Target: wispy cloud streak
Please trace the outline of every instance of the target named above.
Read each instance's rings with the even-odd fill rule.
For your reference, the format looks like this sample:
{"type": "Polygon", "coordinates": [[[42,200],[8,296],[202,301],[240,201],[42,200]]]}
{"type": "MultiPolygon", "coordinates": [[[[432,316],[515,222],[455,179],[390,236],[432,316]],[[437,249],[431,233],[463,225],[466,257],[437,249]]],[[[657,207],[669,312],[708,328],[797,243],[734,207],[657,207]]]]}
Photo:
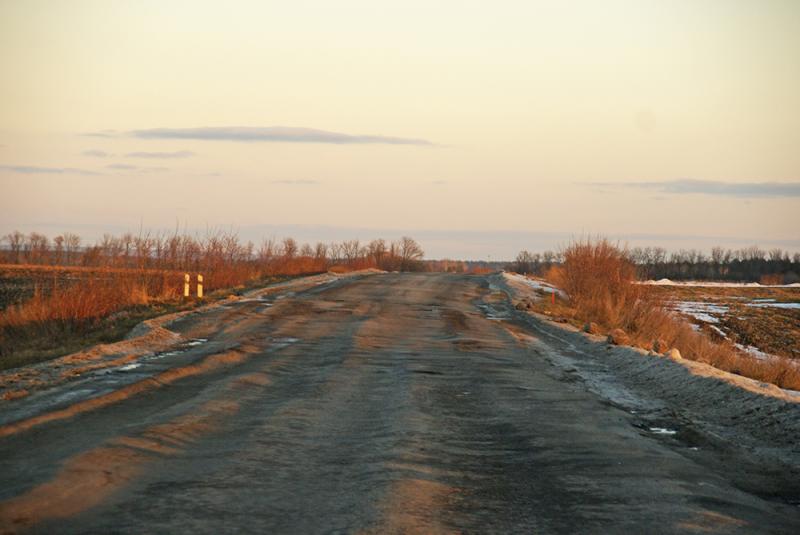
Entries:
{"type": "Polygon", "coordinates": [[[274,180],[271,182],[277,184],[294,185],[315,185],[320,183],[316,180],[304,179],[282,179],[280,180],[274,180]]]}
{"type": "Polygon", "coordinates": [[[117,163],[106,166],[109,169],[121,171],[128,171],[151,172],[157,172],[166,171],[170,169],[163,167],[152,167],[132,165],[128,164],[117,163]]]}
{"type": "Polygon", "coordinates": [[[800,197],[800,182],[749,182],[745,183],[686,179],[679,180],[648,182],[594,182],[589,185],[601,187],[633,188],[652,190],[664,193],[675,194],[700,194],[747,198],[770,197],[800,197]]]}
{"type": "Polygon", "coordinates": [[[161,159],[171,159],[186,158],[194,156],[194,152],[183,150],[184,151],[164,152],[143,152],[143,151],[127,153],[125,156],[129,158],[161,159]]]}
{"type": "Polygon", "coordinates": [[[429,145],[434,145],[430,140],[372,135],[352,135],[308,128],[273,126],[275,127],[211,127],[189,128],[161,128],[138,130],[131,131],[131,135],[145,139],[182,139],[205,140],[219,140],[241,142],[277,142],[302,143],[357,144],[429,145]]]}
{"type": "Polygon", "coordinates": [[[28,166],[0,165],[0,171],[3,171],[22,174],[71,174],[94,175],[103,174],[94,171],[83,169],[67,167],[50,167],[28,166]]]}
{"type": "Polygon", "coordinates": [[[101,150],[91,149],[93,150],[87,150],[80,153],[84,156],[101,158],[105,158],[113,155],[101,150]]]}

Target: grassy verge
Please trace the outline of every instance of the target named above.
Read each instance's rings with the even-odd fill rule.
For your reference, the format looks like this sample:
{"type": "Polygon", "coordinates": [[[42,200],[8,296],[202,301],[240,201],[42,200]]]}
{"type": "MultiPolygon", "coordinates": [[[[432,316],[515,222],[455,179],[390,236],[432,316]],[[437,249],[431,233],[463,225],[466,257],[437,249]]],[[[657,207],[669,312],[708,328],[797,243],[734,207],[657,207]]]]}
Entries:
{"type": "Polygon", "coordinates": [[[248,290],[287,280],[294,277],[285,276],[266,278],[233,288],[220,289],[208,294],[202,301],[194,299],[186,301],[176,298],[157,300],[151,300],[145,304],[123,306],[106,316],[83,318],[79,321],[67,318],[45,318],[13,325],[0,324],[0,371],[32,364],[60,357],[100,343],[111,343],[121,340],[138,324],[142,321],[162,315],[189,309],[220,300],[232,294],[240,294],[248,290]]]}
{"type": "Polygon", "coordinates": [[[572,243],[564,250],[564,263],[550,271],[548,279],[568,294],[568,300],[557,299],[555,305],[541,299],[537,305],[541,311],[552,316],[563,317],[574,323],[595,323],[595,329],[602,333],[609,333],[619,329],[623,332],[626,343],[649,350],[656,349],[661,352],[666,348],[677,348],[684,358],[709,364],[719,369],[793,390],[800,390],[800,369],[793,360],[784,358],[761,359],[738,350],[729,340],[715,341],[705,333],[694,330],[692,325],[667,309],[662,299],[646,286],[635,284],[636,269],[625,252],[605,240],[572,243]]]}

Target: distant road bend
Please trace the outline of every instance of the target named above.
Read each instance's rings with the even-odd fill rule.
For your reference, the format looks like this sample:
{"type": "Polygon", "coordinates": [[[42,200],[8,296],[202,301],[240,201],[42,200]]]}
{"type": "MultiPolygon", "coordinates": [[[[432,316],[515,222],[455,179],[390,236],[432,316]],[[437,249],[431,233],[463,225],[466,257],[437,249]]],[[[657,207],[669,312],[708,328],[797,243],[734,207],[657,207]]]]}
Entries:
{"type": "Polygon", "coordinates": [[[0,533],[629,533],[800,533],[800,508],[762,492],[751,493],[719,467],[726,460],[703,457],[671,436],[641,427],[639,416],[598,395],[582,380],[545,357],[571,351],[570,333],[513,309],[499,275],[421,274],[363,274],[296,286],[260,297],[235,301],[175,320],[168,328],[189,341],[181,349],[113,368],[0,407],[0,533]]]}

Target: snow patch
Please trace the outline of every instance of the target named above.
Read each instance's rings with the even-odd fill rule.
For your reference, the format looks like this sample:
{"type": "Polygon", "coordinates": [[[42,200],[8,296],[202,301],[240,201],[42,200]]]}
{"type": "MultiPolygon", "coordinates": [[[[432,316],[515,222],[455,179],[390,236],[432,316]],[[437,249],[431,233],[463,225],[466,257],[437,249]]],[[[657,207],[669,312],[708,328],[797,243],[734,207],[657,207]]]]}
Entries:
{"type": "Polygon", "coordinates": [[[714,315],[725,315],[728,311],[730,307],[710,303],[693,301],[680,301],[672,303],[670,308],[675,311],[684,315],[692,317],[697,320],[707,323],[716,324],[721,320],[714,315]]]}
{"type": "Polygon", "coordinates": [[[800,303],[794,302],[768,302],[765,301],[761,302],[754,302],[746,304],[746,306],[760,308],[765,308],[767,307],[785,309],[800,309],[800,303]]]}
{"type": "Polygon", "coordinates": [[[560,297],[566,299],[568,295],[563,291],[540,279],[535,279],[514,273],[505,272],[504,276],[508,278],[522,283],[533,289],[546,293],[556,293],[560,297]]]}
{"type": "Polygon", "coordinates": [[[674,435],[678,432],[677,431],[671,429],[659,427],[650,427],[649,430],[651,433],[659,435],[670,435],[668,436],[674,435]]]}
{"type": "Polygon", "coordinates": [[[639,281],[638,284],[664,286],[679,286],[702,287],[744,287],[767,288],[793,288],[800,287],[800,283],[794,283],[786,285],[765,285],[755,282],[731,282],[709,281],[673,281],[667,278],[663,278],[658,280],[639,281]]]}

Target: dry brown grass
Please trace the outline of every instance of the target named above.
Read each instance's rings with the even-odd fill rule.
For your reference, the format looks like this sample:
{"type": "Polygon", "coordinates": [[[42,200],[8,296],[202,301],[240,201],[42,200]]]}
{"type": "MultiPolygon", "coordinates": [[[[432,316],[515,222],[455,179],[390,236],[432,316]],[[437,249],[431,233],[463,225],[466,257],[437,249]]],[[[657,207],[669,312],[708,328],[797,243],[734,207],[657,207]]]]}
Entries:
{"type": "Polygon", "coordinates": [[[559,305],[559,314],[569,313],[578,320],[597,323],[606,331],[621,327],[629,336],[633,345],[650,350],[656,340],[662,340],[670,347],[677,348],[683,357],[711,365],[719,369],[786,388],[800,390],[800,368],[790,359],[777,358],[762,360],[738,350],[729,341],[715,342],[704,333],[693,330],[690,324],[666,309],[656,293],[646,286],[634,284],[636,276],[635,265],[628,259],[627,252],[604,239],[573,242],[564,250],[564,264],[551,269],[547,275],[548,279],[568,294],[568,306],[559,305]]]}
{"type": "MultiPolygon", "coordinates": [[[[59,347],[67,351],[82,340],[88,342],[109,341],[121,335],[121,331],[130,327],[130,320],[136,318],[143,319],[158,311],[182,305],[183,285],[183,272],[146,269],[86,268],[77,270],[81,275],[75,278],[54,277],[50,280],[37,278],[33,295],[21,303],[11,305],[0,312],[0,367],[14,366],[60,354],[59,347]]],[[[204,290],[209,297],[213,297],[216,290],[228,291],[269,277],[264,272],[249,265],[221,264],[204,272],[204,290]]],[[[319,266],[310,259],[298,258],[271,267],[271,272],[279,272],[283,275],[297,275],[319,271],[319,266]]],[[[76,271],[73,267],[55,266],[55,272],[76,271]]],[[[192,273],[191,293],[195,293],[196,283],[192,273]]]]}
{"type": "Polygon", "coordinates": [[[180,276],[169,272],[157,273],[108,271],[96,270],[91,276],[69,285],[55,284],[48,292],[38,286],[32,298],[21,304],[8,307],[0,317],[0,328],[19,328],[27,325],[54,321],[59,322],[72,322],[79,325],[100,317],[105,317],[129,306],[146,305],[154,298],[165,299],[174,298],[178,295],[180,276]]]}

